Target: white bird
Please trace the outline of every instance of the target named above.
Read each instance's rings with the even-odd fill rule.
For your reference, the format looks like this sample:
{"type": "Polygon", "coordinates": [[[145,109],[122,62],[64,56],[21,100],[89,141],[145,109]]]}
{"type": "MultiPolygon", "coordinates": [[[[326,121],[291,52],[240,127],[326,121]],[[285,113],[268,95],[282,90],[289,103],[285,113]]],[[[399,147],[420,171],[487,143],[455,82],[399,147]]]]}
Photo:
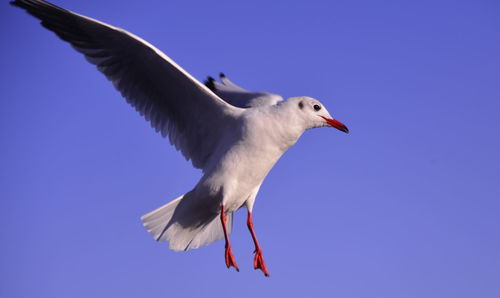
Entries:
{"type": "Polygon", "coordinates": [[[140,38],[124,30],[64,9],[47,2],[38,0],[18,0],[9,2],[23,9],[40,20],[42,25],[69,43],[110,80],[123,97],[164,137],[168,136],[169,140],[186,158],[191,160],[193,166],[202,170],[203,176],[191,191],[140,218],[148,231],[157,241],[168,241],[172,250],[179,251],[198,248],[225,237],[225,261],[228,268],[232,266],[239,271],[228,238],[232,228],[233,212],[244,206],[249,210],[247,224],[255,245],[254,268],[262,270],[265,275],[269,275],[252,223],[252,211],[258,191],[267,174],[288,148],[294,144],[307,129],[330,126],[347,133],[347,127],[332,117],[327,110],[318,100],[308,97],[295,97],[284,100],[281,96],[263,92],[250,92],[237,86],[221,74],[221,83],[209,77],[205,85],[199,82],[158,49],[140,38]]]}

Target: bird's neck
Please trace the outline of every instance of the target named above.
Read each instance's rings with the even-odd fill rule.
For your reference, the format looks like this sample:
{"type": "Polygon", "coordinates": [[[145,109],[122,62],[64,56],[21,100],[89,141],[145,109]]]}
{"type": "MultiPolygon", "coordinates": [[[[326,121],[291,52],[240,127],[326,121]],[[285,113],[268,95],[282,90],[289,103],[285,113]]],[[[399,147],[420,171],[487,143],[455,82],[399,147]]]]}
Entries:
{"type": "Polygon", "coordinates": [[[283,152],[296,143],[305,130],[302,119],[301,119],[294,113],[289,111],[289,107],[277,106],[276,107],[275,115],[277,120],[275,121],[276,125],[273,130],[274,130],[276,139],[280,144],[280,148],[283,152]]]}

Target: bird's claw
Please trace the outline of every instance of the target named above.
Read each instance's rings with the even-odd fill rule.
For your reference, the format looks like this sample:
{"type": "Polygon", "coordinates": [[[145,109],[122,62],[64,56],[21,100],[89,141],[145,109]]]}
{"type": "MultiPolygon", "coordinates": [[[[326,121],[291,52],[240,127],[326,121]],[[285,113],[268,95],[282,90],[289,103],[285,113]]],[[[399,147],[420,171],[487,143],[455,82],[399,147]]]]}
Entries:
{"type": "Polygon", "coordinates": [[[227,268],[230,268],[231,266],[235,268],[237,272],[239,272],[239,268],[238,265],[237,265],[230,245],[226,245],[225,250],[225,260],[227,268]]]}
{"type": "Polygon", "coordinates": [[[255,253],[254,262],[254,268],[255,270],[259,269],[263,272],[266,277],[269,277],[269,272],[266,266],[263,258],[262,251],[261,249],[256,249],[255,253]]]}

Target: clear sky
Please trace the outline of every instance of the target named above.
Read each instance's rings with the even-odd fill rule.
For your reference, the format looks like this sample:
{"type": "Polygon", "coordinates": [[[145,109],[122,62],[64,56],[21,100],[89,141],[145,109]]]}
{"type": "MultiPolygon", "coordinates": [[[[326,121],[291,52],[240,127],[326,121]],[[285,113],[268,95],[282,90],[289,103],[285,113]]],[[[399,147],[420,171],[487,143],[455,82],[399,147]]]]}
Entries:
{"type": "Polygon", "coordinates": [[[334,1],[152,1],[92,1],[58,0],[55,4],[126,29],[151,42],[200,80],[223,71],[234,81],[248,89],[275,92],[287,97],[305,95],[320,99],[332,114],[350,128],[350,135],[328,128],[309,131],[283,156],[264,182],[254,208],[254,222],[271,275],[270,279],[252,269],[253,245],[245,224],[246,211],[237,212],[231,241],[241,272],[225,269],[223,241],[196,250],[182,253],[171,252],[164,243],[156,243],[142,227],[139,217],[191,189],[201,176],[122,99],[109,82],[68,45],[40,26],[34,18],[2,1],[0,9],[1,64],[0,117],[0,297],[340,297],[421,298],[500,297],[500,1],[370,1],[366,0],[334,1]]]}

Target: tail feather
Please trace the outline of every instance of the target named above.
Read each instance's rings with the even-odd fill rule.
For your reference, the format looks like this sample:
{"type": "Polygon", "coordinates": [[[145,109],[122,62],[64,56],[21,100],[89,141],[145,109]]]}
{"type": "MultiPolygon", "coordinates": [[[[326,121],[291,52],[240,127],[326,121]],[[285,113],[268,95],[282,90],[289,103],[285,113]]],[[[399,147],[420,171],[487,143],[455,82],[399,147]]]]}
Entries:
{"type": "Polygon", "coordinates": [[[142,216],[141,220],[144,226],[147,230],[154,238],[157,241],[167,241],[164,236],[165,230],[168,224],[174,213],[174,212],[180,201],[184,196],[184,195],[181,196],[162,206],[142,216]]]}
{"type": "MultiPolygon", "coordinates": [[[[175,251],[180,251],[198,248],[223,238],[224,236],[222,226],[217,213],[209,212],[199,212],[199,205],[193,203],[186,197],[189,193],[179,197],[155,210],[141,217],[143,224],[149,233],[153,236],[156,241],[169,242],[169,248],[175,251]]],[[[232,213],[226,215],[227,219],[227,228],[229,234],[232,229],[232,213]]]]}
{"type": "MultiPolygon", "coordinates": [[[[192,239],[189,243],[187,249],[194,249],[209,244],[213,242],[224,238],[224,236],[221,222],[217,216],[216,218],[203,227],[192,239]]],[[[233,215],[234,214],[230,213],[226,215],[227,222],[226,223],[227,227],[226,228],[229,235],[232,231],[233,219],[233,215]]]]}

